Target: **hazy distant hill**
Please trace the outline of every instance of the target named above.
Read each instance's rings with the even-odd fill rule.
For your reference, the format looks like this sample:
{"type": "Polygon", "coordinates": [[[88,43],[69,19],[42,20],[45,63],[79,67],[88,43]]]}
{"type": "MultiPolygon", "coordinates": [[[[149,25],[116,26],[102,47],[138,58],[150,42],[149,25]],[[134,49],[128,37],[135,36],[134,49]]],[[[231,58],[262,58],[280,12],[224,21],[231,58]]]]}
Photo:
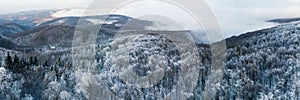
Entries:
{"type": "Polygon", "coordinates": [[[12,41],[8,39],[1,35],[0,36],[0,47],[8,49],[14,49],[15,45],[12,41]]]}
{"type": "Polygon", "coordinates": [[[280,19],[275,19],[269,20],[266,22],[282,23],[280,24],[284,23],[288,23],[298,21],[300,21],[300,18],[282,18],[280,19]]]}
{"type": "Polygon", "coordinates": [[[11,23],[16,23],[24,26],[31,27],[35,27],[37,25],[46,21],[52,20],[52,19],[56,17],[53,17],[52,14],[57,11],[55,10],[37,10],[33,11],[26,11],[15,13],[0,15],[0,19],[4,21],[0,21],[1,22],[0,24],[11,23]]]}

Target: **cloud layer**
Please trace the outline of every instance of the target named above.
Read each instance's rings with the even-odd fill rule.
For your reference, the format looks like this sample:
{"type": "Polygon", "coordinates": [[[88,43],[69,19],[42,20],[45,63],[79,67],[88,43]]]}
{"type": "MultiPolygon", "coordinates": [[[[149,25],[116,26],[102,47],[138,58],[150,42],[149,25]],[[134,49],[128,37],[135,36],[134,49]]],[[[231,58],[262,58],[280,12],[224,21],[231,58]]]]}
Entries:
{"type": "Polygon", "coordinates": [[[265,23],[266,19],[267,20],[278,18],[287,18],[300,17],[300,0],[206,0],[210,6],[212,8],[220,23],[226,36],[228,37],[234,35],[238,35],[244,32],[251,31],[258,29],[275,26],[277,24],[271,23],[265,23]]]}

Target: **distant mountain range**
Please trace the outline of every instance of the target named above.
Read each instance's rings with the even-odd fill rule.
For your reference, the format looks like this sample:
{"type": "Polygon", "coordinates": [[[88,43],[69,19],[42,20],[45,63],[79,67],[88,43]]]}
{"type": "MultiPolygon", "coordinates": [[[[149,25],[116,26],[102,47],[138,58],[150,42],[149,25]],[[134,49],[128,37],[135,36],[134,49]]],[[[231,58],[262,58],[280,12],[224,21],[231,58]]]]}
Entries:
{"type": "Polygon", "coordinates": [[[16,13],[0,15],[0,24],[10,23],[14,23],[25,26],[30,27],[31,27],[31,28],[36,26],[44,22],[54,19],[54,18],[56,18],[51,15],[57,11],[58,10],[36,10],[34,11],[25,11],[16,13]]]}
{"type": "Polygon", "coordinates": [[[126,16],[113,14],[111,15],[102,15],[80,16],[71,16],[78,14],[78,9],[73,10],[71,9],[62,9],[58,10],[46,10],[28,11],[11,14],[0,15],[0,33],[3,39],[1,39],[3,47],[0,45],[2,47],[10,49],[14,48],[18,49],[27,48],[40,48],[47,47],[51,45],[61,47],[70,47],[72,44],[73,37],[76,27],[77,31],[81,31],[85,33],[91,33],[85,28],[97,27],[101,26],[101,30],[108,30],[112,31],[117,30],[123,27],[127,30],[143,29],[148,26],[152,25],[151,21],[140,20],[126,16]],[[65,12],[69,15],[64,15],[65,12]],[[131,24],[127,24],[128,21],[131,24]],[[73,13],[71,14],[67,12],[73,13]]]}
{"type": "Polygon", "coordinates": [[[268,22],[271,22],[283,24],[281,23],[288,23],[298,21],[300,21],[300,18],[282,18],[278,19],[274,19],[266,21],[268,22]]]}

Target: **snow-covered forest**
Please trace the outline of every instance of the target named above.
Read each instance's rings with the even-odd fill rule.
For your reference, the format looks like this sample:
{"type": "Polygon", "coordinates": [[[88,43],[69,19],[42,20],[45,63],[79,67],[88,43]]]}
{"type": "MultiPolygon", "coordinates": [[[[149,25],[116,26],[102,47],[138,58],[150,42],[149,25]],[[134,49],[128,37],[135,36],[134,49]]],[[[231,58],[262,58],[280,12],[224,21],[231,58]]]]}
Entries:
{"type": "Polygon", "coordinates": [[[262,31],[257,31],[263,33],[244,40],[243,45],[238,45],[235,47],[228,49],[227,54],[227,63],[226,68],[224,71],[224,79],[217,95],[216,98],[221,99],[259,99],[264,100],[277,99],[296,100],[300,99],[300,69],[299,71],[300,64],[299,60],[300,54],[299,37],[300,39],[300,30],[299,23],[292,23],[290,24],[282,25],[262,31]]]}
{"type": "MultiPolygon", "coordinates": [[[[217,48],[213,48],[214,43],[209,44],[203,41],[194,41],[192,40],[206,35],[201,33],[200,35],[196,36],[190,32],[199,32],[191,30],[147,30],[154,22],[122,15],[116,15],[84,16],[80,17],[72,16],[57,16],[65,12],[64,10],[44,10],[42,11],[31,11],[5,15],[0,15],[0,100],[107,100],[115,99],[132,100],[153,100],[165,98],[172,100],[175,99],[201,100],[205,99],[224,100],[300,100],[300,22],[295,22],[300,18],[270,20],[270,22],[278,22],[279,20],[280,25],[235,36],[225,39],[227,49],[224,52],[224,62],[220,61],[213,61],[219,56],[214,56],[215,51],[219,51],[220,56],[223,52],[217,48]],[[221,62],[220,66],[216,66],[215,62],[221,62]],[[189,36],[181,35],[191,33],[189,36]],[[96,27],[102,26],[99,30],[96,27]],[[98,36],[93,37],[94,33],[98,36]],[[219,79],[222,81],[213,81],[219,79]],[[81,24],[77,24],[80,20],[81,24]],[[216,68],[212,68],[213,64],[216,68]],[[131,23],[129,26],[127,22],[131,23]]],[[[221,55],[219,60],[223,60],[221,55]]]]}
{"type": "MultiPolygon", "coordinates": [[[[93,60],[82,57],[81,62],[73,63],[69,60],[58,58],[53,61],[42,60],[35,56],[27,56],[14,52],[4,52],[1,63],[0,72],[0,99],[5,99],[16,100],[20,99],[24,100],[47,99],[54,100],[59,99],[68,100],[73,99],[77,100],[94,99],[112,99],[112,97],[100,97],[96,93],[106,90],[110,91],[120,99],[156,99],[167,96],[178,82],[178,75],[181,71],[180,66],[186,64],[194,64],[188,60],[191,54],[180,53],[176,50],[176,46],[172,45],[172,41],[165,39],[158,35],[150,34],[131,39],[126,38],[112,39],[113,35],[106,33],[101,33],[98,38],[98,44],[94,47],[84,48],[92,51],[95,56],[93,60]],[[148,66],[159,65],[164,64],[168,65],[167,69],[161,82],[149,88],[138,88],[134,86],[127,86],[120,78],[116,77],[120,71],[125,70],[119,67],[131,66],[138,75],[145,76],[151,74],[150,70],[157,69],[148,66]],[[127,48],[126,44],[136,48],[134,49],[127,48]],[[105,88],[98,88],[99,85],[106,85],[105,88]],[[129,40],[133,40],[129,43],[123,43],[129,40]],[[129,53],[124,55],[127,49],[129,53]]],[[[296,100],[300,99],[300,48],[299,44],[300,32],[300,25],[297,23],[282,25],[261,31],[255,31],[260,34],[245,38],[239,45],[232,45],[227,51],[227,62],[223,73],[224,77],[216,94],[213,99],[219,100],[220,99],[244,99],[248,100],[257,99],[265,100],[272,99],[283,99],[296,100]]],[[[211,53],[208,45],[197,45],[200,63],[194,63],[199,69],[197,84],[191,93],[187,93],[189,99],[202,99],[201,95],[204,89],[211,64],[211,53]]],[[[76,57],[88,54],[81,54],[75,50],[72,52],[76,57]]],[[[190,75],[196,75],[195,73],[190,75]]]]}

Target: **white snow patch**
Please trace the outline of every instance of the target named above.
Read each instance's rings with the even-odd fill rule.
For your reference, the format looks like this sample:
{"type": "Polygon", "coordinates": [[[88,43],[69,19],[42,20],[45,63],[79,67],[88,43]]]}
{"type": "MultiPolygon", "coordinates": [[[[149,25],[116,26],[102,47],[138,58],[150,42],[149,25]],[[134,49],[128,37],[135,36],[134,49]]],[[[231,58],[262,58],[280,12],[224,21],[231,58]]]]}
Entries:
{"type": "Polygon", "coordinates": [[[101,19],[87,19],[87,21],[88,21],[94,24],[94,25],[101,24],[113,24],[115,22],[119,22],[116,20],[110,20],[106,21],[101,19]]]}

